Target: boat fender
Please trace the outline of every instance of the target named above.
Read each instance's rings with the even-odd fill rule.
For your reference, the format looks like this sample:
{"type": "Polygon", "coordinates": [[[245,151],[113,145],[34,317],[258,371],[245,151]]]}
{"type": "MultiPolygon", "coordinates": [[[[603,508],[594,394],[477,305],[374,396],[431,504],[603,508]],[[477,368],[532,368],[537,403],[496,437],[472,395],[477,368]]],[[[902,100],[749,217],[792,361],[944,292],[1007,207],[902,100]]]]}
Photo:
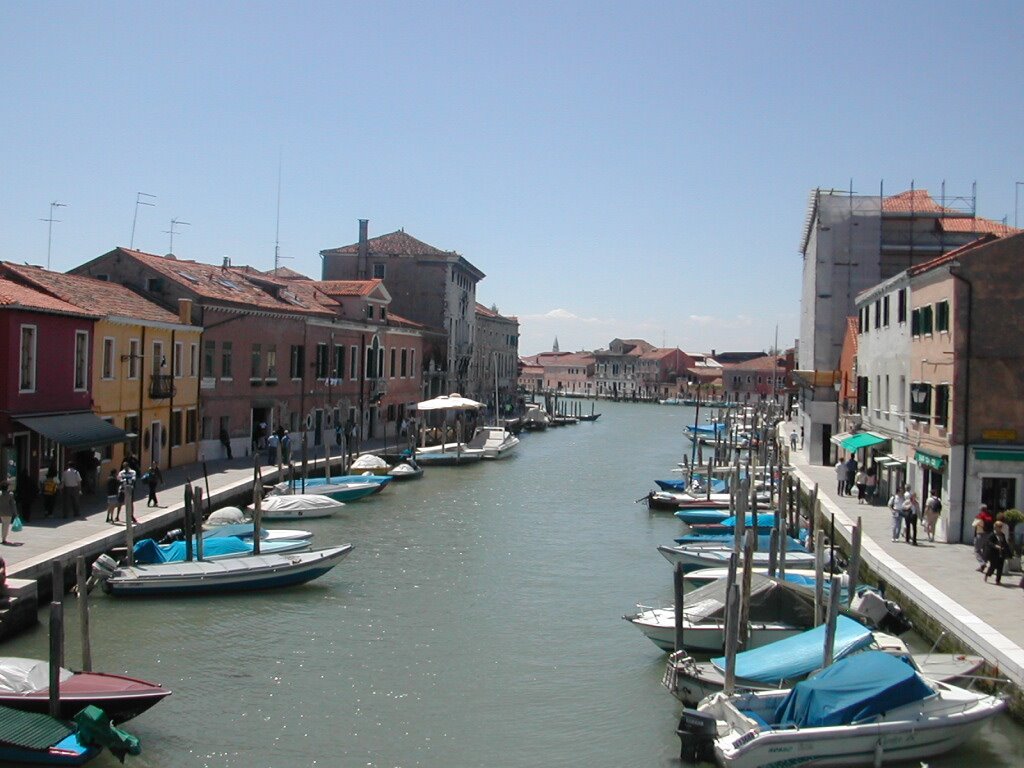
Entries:
{"type": "Polygon", "coordinates": [[[680,739],[680,759],[685,762],[692,763],[715,762],[714,744],[717,734],[717,724],[714,717],[694,709],[684,708],[677,727],[677,734],[680,739]]]}
{"type": "Polygon", "coordinates": [[[112,576],[116,573],[118,567],[116,561],[108,555],[101,554],[92,565],[92,574],[98,579],[103,580],[112,576]]]}

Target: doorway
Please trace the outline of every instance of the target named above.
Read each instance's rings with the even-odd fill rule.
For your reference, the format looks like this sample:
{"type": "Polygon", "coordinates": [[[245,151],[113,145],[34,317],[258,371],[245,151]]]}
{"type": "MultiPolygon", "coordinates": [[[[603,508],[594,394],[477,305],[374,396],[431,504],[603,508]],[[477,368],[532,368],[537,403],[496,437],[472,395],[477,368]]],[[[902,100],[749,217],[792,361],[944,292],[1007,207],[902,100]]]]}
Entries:
{"type": "Polygon", "coordinates": [[[822,424],[822,429],[821,458],[820,462],[821,466],[831,466],[833,463],[831,457],[831,445],[832,429],[830,424],[822,424]]]}
{"type": "Polygon", "coordinates": [[[982,477],[982,485],[981,500],[993,515],[1016,506],[1016,478],[1010,477],[982,477]]]}
{"type": "Polygon", "coordinates": [[[252,409],[251,432],[251,441],[252,449],[254,453],[266,445],[266,440],[272,428],[270,421],[270,417],[271,409],[264,407],[255,407],[252,409]]]}
{"type": "Polygon", "coordinates": [[[163,431],[161,421],[153,421],[151,424],[151,458],[152,462],[159,466],[161,461],[162,455],[163,431]]]}

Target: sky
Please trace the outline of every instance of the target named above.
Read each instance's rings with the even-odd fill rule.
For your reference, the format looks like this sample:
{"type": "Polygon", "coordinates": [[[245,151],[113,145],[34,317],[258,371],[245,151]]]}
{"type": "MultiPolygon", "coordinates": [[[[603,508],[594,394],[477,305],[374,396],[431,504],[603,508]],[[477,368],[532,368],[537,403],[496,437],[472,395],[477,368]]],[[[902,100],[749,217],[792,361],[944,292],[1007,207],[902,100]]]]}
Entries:
{"type": "Polygon", "coordinates": [[[0,3],[0,158],[0,259],[68,269],[121,245],[134,247],[163,255],[171,247],[181,259],[272,268],[276,243],[282,265],[319,278],[321,250],[356,242],[359,218],[369,219],[370,237],[401,229],[436,248],[457,251],[487,275],[477,288],[478,301],[520,320],[520,352],[597,349],[618,336],[691,351],[763,349],[792,346],[798,334],[802,232],[810,190],[817,186],[873,194],[918,188],[976,197],[978,215],[1015,223],[1024,183],[1022,2],[731,2],[309,2],[0,3]]]}

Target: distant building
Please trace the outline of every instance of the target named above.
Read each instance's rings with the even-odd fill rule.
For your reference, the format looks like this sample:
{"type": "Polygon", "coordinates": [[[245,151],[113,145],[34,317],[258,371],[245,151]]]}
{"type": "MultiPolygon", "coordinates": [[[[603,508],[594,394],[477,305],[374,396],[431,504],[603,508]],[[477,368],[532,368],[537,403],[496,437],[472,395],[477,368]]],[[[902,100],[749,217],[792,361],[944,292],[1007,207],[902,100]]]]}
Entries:
{"type": "Polygon", "coordinates": [[[785,404],[788,390],[788,373],[785,356],[780,354],[768,355],[761,354],[760,356],[740,362],[722,364],[721,376],[726,399],[733,402],[747,403],[752,402],[772,402],[785,404]]]}
{"type": "Polygon", "coordinates": [[[486,276],[465,258],[453,251],[444,251],[423,242],[402,231],[398,231],[368,239],[368,220],[359,220],[359,242],[321,251],[324,280],[362,280],[379,279],[387,286],[394,312],[425,327],[428,332],[422,365],[427,398],[440,394],[479,392],[482,386],[481,376],[473,367],[476,336],[476,284],[486,276]]]}
{"type": "Polygon", "coordinates": [[[519,365],[518,345],[519,335],[519,325],[517,317],[507,317],[498,313],[496,308],[488,308],[476,303],[476,342],[474,346],[474,368],[479,374],[476,380],[479,389],[465,394],[479,401],[491,403],[499,408],[515,404],[519,365]]]}

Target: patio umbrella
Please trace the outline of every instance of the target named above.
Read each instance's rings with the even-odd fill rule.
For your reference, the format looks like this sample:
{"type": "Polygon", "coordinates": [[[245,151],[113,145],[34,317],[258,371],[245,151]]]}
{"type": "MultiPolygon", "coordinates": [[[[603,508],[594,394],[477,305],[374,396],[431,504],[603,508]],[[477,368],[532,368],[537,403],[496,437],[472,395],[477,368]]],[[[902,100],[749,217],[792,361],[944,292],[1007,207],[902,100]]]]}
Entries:
{"type": "Polygon", "coordinates": [[[432,399],[418,403],[416,407],[418,411],[447,410],[454,410],[477,409],[485,406],[484,404],[468,398],[464,397],[457,393],[449,395],[441,395],[432,399]]]}

